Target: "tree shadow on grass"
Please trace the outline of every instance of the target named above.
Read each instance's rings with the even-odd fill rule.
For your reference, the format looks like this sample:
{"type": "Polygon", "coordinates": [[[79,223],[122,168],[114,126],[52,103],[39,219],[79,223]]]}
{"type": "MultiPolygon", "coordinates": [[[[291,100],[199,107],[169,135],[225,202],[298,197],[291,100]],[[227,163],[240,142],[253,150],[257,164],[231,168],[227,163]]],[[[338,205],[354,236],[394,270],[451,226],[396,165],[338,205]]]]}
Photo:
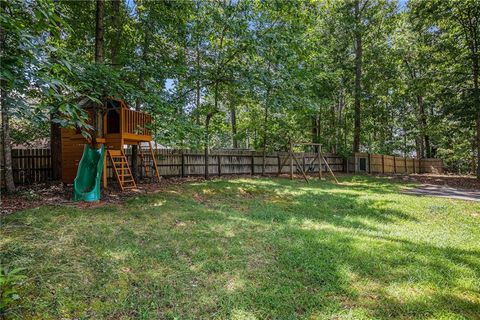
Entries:
{"type": "MultiPolygon", "coordinates": [[[[42,314],[56,318],[61,316],[103,318],[207,318],[212,317],[229,318],[239,314],[260,318],[331,318],[345,315],[353,317],[365,315],[376,318],[415,318],[453,315],[473,318],[480,313],[478,301],[479,292],[473,288],[480,269],[478,251],[447,247],[390,236],[382,227],[392,225],[401,228],[403,223],[417,222],[415,216],[389,208],[393,200],[364,198],[362,192],[374,192],[361,186],[341,186],[320,182],[310,185],[278,179],[261,181],[217,181],[182,187],[177,191],[138,197],[124,206],[72,212],[65,209],[54,215],[46,211],[31,215],[31,225],[43,232],[25,233],[22,241],[8,247],[5,256],[16,260],[32,263],[40,277],[25,287],[19,313],[26,316],[42,314]],[[42,217],[49,217],[48,225],[41,225],[42,217]],[[49,241],[47,246],[35,246],[45,240],[49,241]]],[[[377,192],[395,192],[397,186],[384,189],[380,186],[377,192]]]]}
{"type": "MultiPolygon", "coordinates": [[[[480,305],[478,301],[478,292],[461,282],[477,278],[480,269],[479,252],[475,251],[436,246],[383,235],[369,223],[364,223],[364,219],[380,224],[417,221],[415,217],[398,210],[385,208],[391,201],[384,201],[359,199],[360,195],[337,191],[333,193],[307,191],[300,194],[289,195],[286,202],[268,201],[276,191],[270,183],[260,188],[253,182],[251,195],[261,198],[260,203],[250,206],[248,212],[235,212],[236,204],[231,203],[231,210],[219,209],[225,218],[219,221],[217,217],[209,221],[210,225],[224,224],[226,219],[235,219],[241,216],[247,224],[275,224],[274,232],[249,230],[250,236],[272,245],[265,250],[273,255],[264,257],[271,262],[263,265],[264,270],[255,269],[250,277],[257,279],[250,290],[240,291],[236,300],[240,301],[250,294],[249,301],[256,301],[246,309],[254,313],[267,314],[273,318],[287,315],[291,317],[304,316],[315,314],[328,316],[330,310],[362,309],[375,318],[406,317],[410,318],[452,315],[473,318],[480,313],[480,305]],[[290,301],[291,303],[279,305],[271,301],[290,301]]],[[[229,186],[229,192],[237,194],[249,189],[249,183],[242,182],[240,186],[229,186]]],[[[214,192],[209,195],[214,198],[218,195],[214,192]]],[[[208,207],[208,200],[203,203],[208,207]]],[[[226,195],[220,192],[220,197],[226,195]]]]}
{"type": "MultiPolygon", "coordinates": [[[[301,221],[308,219],[314,222],[329,224],[340,227],[376,230],[374,223],[394,223],[398,221],[418,221],[414,216],[388,207],[394,201],[385,199],[371,199],[364,197],[361,192],[353,191],[351,186],[340,186],[329,183],[322,183],[307,185],[283,180],[269,180],[262,184],[252,181],[233,181],[229,184],[223,181],[208,183],[208,191],[204,196],[200,195],[194,196],[200,204],[214,208],[219,203],[234,210],[243,211],[248,218],[271,223],[283,223],[294,220],[301,221]]],[[[382,189],[382,193],[395,192],[398,187],[390,187],[386,189],[382,189]]],[[[196,190],[202,190],[202,184],[196,190]]],[[[190,197],[190,193],[185,196],[190,197]]]]}
{"type": "Polygon", "coordinates": [[[390,238],[386,240],[370,234],[351,234],[347,231],[323,229],[319,230],[306,230],[294,225],[285,228],[282,232],[260,232],[251,236],[271,245],[259,251],[266,262],[259,267],[243,269],[244,277],[253,280],[233,297],[231,305],[241,301],[249,300],[246,309],[254,314],[267,314],[273,318],[280,317],[307,317],[316,314],[329,317],[347,310],[364,310],[369,315],[375,318],[415,318],[437,316],[454,315],[472,319],[480,314],[479,293],[470,285],[461,283],[477,278],[480,265],[478,258],[479,251],[460,250],[449,248],[439,248],[428,244],[400,241],[390,238]]]}

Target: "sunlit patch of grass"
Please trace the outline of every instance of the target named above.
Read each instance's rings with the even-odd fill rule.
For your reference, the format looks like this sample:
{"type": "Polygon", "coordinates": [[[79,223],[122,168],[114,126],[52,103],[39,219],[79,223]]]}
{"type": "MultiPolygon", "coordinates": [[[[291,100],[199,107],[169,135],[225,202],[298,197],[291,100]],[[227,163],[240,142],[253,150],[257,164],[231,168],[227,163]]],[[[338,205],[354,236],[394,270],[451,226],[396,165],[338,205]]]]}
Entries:
{"type": "Polygon", "coordinates": [[[292,181],[282,178],[260,178],[210,181],[171,186],[162,192],[130,198],[123,204],[83,210],[65,207],[42,207],[6,217],[2,225],[0,243],[3,261],[7,267],[24,267],[27,280],[18,287],[20,301],[7,312],[9,317],[19,319],[31,318],[166,319],[226,318],[231,319],[391,319],[474,319],[480,312],[480,204],[461,201],[400,194],[401,189],[410,186],[387,178],[360,176],[342,176],[340,185],[311,178],[308,184],[300,180],[292,181]]]}

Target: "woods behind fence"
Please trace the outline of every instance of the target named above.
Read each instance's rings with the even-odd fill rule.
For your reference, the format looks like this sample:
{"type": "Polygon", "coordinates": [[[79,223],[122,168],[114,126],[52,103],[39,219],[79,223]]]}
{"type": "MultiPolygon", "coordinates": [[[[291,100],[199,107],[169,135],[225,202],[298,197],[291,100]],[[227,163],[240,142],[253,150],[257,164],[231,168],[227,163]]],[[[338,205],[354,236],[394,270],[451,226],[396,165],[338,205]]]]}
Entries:
{"type": "MultiPolygon", "coordinates": [[[[238,175],[260,175],[264,166],[265,166],[265,174],[278,174],[283,160],[287,156],[287,152],[271,152],[265,158],[265,164],[262,152],[243,150],[212,150],[209,157],[209,172],[211,176],[238,175]]],[[[50,149],[13,149],[12,154],[14,179],[16,183],[24,185],[52,180],[52,165],[50,149]]],[[[205,163],[204,153],[199,151],[175,149],[156,149],[154,152],[160,174],[165,177],[176,177],[199,176],[204,175],[205,163]]],[[[366,172],[392,174],[442,172],[442,159],[418,159],[389,156],[385,155],[367,154],[368,160],[366,172]]],[[[334,172],[358,172],[358,165],[356,168],[354,158],[348,160],[338,155],[325,153],[324,158],[334,172]]],[[[295,153],[299,164],[308,173],[318,172],[319,166],[318,161],[315,161],[316,153],[304,152],[306,153],[295,153]]],[[[281,173],[290,173],[290,162],[281,169],[281,173]]],[[[114,177],[110,162],[107,166],[108,178],[114,177]]],[[[141,177],[145,174],[143,167],[139,165],[139,173],[141,177]]],[[[301,172],[297,165],[294,161],[293,166],[294,172],[301,172]]],[[[130,162],[131,152],[127,148],[126,154],[130,162]]],[[[326,167],[323,163],[321,171],[326,172],[326,167]]]]}

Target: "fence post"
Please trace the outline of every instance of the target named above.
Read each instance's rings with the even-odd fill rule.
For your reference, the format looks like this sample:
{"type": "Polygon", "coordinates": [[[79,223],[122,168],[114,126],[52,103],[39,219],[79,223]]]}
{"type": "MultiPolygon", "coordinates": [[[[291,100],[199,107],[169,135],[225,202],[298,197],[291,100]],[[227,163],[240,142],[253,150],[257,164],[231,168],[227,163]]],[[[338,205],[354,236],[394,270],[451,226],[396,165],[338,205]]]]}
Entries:
{"type": "Polygon", "coordinates": [[[218,176],[221,176],[221,154],[217,154],[218,166],[218,176]]]}
{"type": "Polygon", "coordinates": [[[384,165],[384,156],[382,153],[381,158],[382,162],[381,160],[382,163],[382,174],[386,173],[385,172],[384,165]]]}
{"type": "Polygon", "coordinates": [[[405,156],[404,158],[404,162],[405,170],[405,174],[408,174],[407,162],[407,158],[405,156]]]}
{"type": "Polygon", "coordinates": [[[183,150],[181,152],[181,176],[182,178],[185,177],[185,158],[183,150]]]}
{"type": "Polygon", "coordinates": [[[278,164],[277,162],[278,170],[278,175],[282,174],[281,173],[281,166],[280,168],[281,164],[281,159],[280,154],[279,156],[277,152],[277,158],[278,164]]]}
{"type": "Polygon", "coordinates": [[[396,156],[393,156],[394,168],[394,174],[398,173],[397,172],[396,167],[396,156]]]}
{"type": "Polygon", "coordinates": [[[254,154],[252,151],[251,160],[251,175],[253,176],[255,173],[255,167],[254,158],[254,154]]]}

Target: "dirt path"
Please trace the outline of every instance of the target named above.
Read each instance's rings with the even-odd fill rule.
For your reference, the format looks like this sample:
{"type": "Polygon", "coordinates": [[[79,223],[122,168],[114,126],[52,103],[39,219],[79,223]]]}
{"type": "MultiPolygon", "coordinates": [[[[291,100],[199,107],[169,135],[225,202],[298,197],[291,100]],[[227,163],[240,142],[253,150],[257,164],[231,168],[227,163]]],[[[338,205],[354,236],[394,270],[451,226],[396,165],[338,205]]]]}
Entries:
{"type": "Polygon", "coordinates": [[[424,174],[415,174],[413,175],[409,175],[399,176],[399,180],[400,179],[405,182],[416,182],[421,184],[430,185],[436,185],[460,189],[465,190],[480,191],[480,180],[475,178],[474,176],[448,175],[424,174]]]}
{"type": "Polygon", "coordinates": [[[474,201],[480,201],[480,180],[479,180],[472,176],[448,175],[422,174],[418,175],[410,175],[398,177],[405,182],[414,182],[419,184],[412,189],[408,189],[403,193],[424,196],[434,196],[455,199],[474,201]]]}
{"type": "Polygon", "coordinates": [[[457,199],[473,201],[480,201],[480,191],[469,190],[456,188],[443,185],[426,184],[422,184],[417,187],[413,189],[406,190],[404,193],[409,194],[425,196],[434,196],[453,199],[457,199]]]}

